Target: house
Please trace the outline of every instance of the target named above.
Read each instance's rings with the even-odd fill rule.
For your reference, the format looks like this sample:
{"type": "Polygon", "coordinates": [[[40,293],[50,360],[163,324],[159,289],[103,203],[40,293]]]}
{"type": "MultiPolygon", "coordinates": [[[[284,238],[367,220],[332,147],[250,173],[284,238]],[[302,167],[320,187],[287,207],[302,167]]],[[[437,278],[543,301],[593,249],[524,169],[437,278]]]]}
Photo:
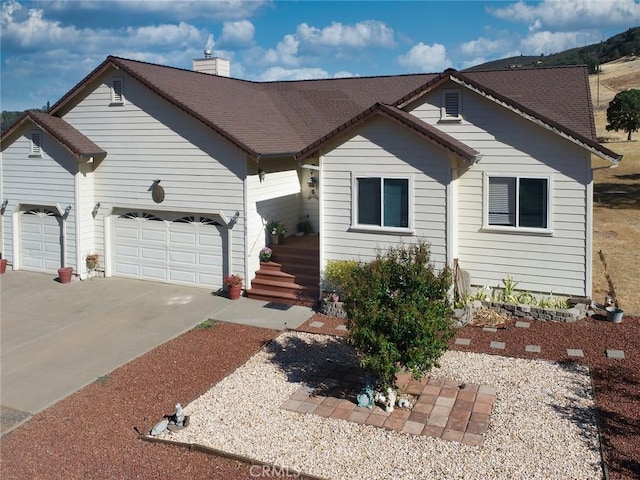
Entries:
{"type": "Polygon", "coordinates": [[[29,111],[2,136],[2,252],[12,268],[54,273],[61,266],[72,266],[77,277],[87,278],[86,255],[99,253],[104,276],[120,276],[218,289],[229,272],[244,276],[247,289],[261,267],[258,253],[268,243],[267,223],[279,219],[292,234],[300,218],[308,218],[318,234],[310,261],[319,273],[330,259],[373,259],[377,249],[423,239],[429,242],[436,268],[453,264],[455,258],[470,275],[472,285],[498,285],[508,274],[528,291],[583,296],[591,294],[592,223],[592,153],[616,165],[622,157],[597,143],[586,67],[571,67],[494,70],[320,80],[256,83],[208,73],[229,71],[211,64],[219,59],[196,60],[192,71],[110,56],[46,112],[29,111]]]}

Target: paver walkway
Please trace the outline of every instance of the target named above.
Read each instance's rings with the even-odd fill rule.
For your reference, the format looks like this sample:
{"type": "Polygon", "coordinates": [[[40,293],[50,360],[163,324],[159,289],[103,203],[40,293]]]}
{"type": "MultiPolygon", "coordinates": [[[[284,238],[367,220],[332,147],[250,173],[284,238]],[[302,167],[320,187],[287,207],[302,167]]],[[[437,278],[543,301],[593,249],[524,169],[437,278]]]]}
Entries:
{"type": "MultiPolygon", "coordinates": [[[[608,359],[624,360],[625,356],[624,351],[613,349],[607,349],[604,353],[608,359]]],[[[322,328],[326,334],[325,323],[320,321],[313,321],[308,324],[306,331],[313,332],[316,328],[319,332],[322,328]]],[[[567,349],[567,356],[575,358],[583,358],[584,356],[582,349],[576,348],[567,349]]],[[[471,339],[459,337],[454,337],[454,345],[463,346],[471,346],[471,339]]],[[[333,327],[333,334],[338,335],[345,335],[347,330],[343,323],[339,323],[333,327]]],[[[489,347],[494,350],[504,350],[507,346],[505,342],[494,341],[490,341],[489,347]]],[[[539,345],[526,345],[524,351],[530,353],[541,353],[543,347],[539,345]]],[[[520,321],[516,321],[515,327],[527,330],[530,326],[530,322],[520,321]]],[[[497,333],[499,329],[492,327],[483,327],[482,330],[488,333],[497,333]]]]}
{"type": "Polygon", "coordinates": [[[412,397],[411,408],[395,408],[393,412],[388,413],[377,405],[372,408],[358,407],[356,397],[363,387],[362,380],[364,374],[353,367],[339,366],[328,366],[313,375],[314,381],[302,387],[295,392],[282,404],[281,408],[305,414],[314,414],[329,418],[340,419],[415,435],[425,435],[470,445],[480,446],[489,427],[491,411],[496,398],[496,388],[491,386],[459,383],[443,379],[427,378],[417,381],[406,374],[399,374],[396,379],[396,385],[400,391],[412,397]]]}

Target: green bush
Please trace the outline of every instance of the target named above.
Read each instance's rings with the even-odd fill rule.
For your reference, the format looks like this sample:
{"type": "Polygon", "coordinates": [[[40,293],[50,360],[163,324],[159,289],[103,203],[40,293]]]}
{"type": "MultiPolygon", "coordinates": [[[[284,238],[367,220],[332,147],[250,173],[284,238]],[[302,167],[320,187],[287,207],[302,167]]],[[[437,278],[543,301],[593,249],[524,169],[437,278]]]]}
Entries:
{"type": "Polygon", "coordinates": [[[416,378],[422,377],[433,367],[438,365],[437,360],[448,348],[447,340],[453,336],[453,329],[447,314],[451,311],[447,293],[451,286],[451,274],[448,267],[436,274],[430,260],[430,246],[425,242],[421,241],[410,246],[392,247],[383,255],[378,253],[372,262],[357,265],[344,283],[346,287],[344,308],[347,314],[347,326],[349,330],[349,341],[356,349],[363,367],[376,375],[383,389],[393,385],[395,375],[404,367],[416,378]]]}
{"type": "Polygon", "coordinates": [[[335,292],[341,295],[345,293],[347,284],[348,284],[354,272],[359,267],[359,262],[355,260],[329,260],[324,271],[323,280],[323,288],[330,292],[335,292]]]}

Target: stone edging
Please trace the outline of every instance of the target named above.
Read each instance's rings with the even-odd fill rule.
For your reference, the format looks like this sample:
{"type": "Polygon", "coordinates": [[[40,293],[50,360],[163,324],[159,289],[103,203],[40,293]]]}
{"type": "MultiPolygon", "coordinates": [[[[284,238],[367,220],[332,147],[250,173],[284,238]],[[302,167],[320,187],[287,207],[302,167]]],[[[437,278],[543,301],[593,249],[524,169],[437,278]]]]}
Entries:
{"type": "Polygon", "coordinates": [[[587,305],[583,303],[576,303],[572,308],[566,309],[561,309],[545,308],[533,305],[519,304],[515,304],[506,302],[486,301],[475,300],[464,309],[454,309],[454,316],[462,326],[467,323],[475,311],[482,307],[488,308],[500,313],[513,316],[524,319],[545,321],[568,322],[573,322],[587,317],[587,305]]]}

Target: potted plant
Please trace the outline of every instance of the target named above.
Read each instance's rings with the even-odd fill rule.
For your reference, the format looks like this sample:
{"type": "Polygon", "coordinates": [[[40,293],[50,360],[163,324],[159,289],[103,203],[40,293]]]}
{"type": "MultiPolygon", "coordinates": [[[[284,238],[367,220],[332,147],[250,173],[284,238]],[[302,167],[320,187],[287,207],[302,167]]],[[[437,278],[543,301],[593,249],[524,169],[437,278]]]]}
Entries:
{"type": "Polygon", "coordinates": [[[262,262],[268,262],[271,260],[272,254],[273,253],[272,249],[268,247],[264,247],[260,252],[259,255],[261,263],[262,262]]]}
{"type": "Polygon", "coordinates": [[[310,220],[308,215],[302,217],[297,226],[299,235],[310,235],[314,233],[313,225],[312,224],[310,220]]]}
{"type": "Polygon", "coordinates": [[[274,221],[269,222],[267,226],[267,230],[270,234],[271,244],[279,245],[283,243],[284,236],[287,232],[285,225],[280,221],[274,221]]]}
{"type": "Polygon", "coordinates": [[[243,278],[239,275],[230,275],[223,278],[223,285],[227,288],[229,299],[235,300],[239,298],[241,293],[243,278]]]}
{"type": "Polygon", "coordinates": [[[62,267],[58,269],[58,271],[59,279],[60,283],[69,283],[71,280],[73,269],[73,267],[62,267]]]}
{"type": "Polygon", "coordinates": [[[91,272],[95,271],[98,267],[99,265],[99,261],[100,257],[99,254],[90,254],[86,256],[86,263],[87,269],[91,272]]]}

